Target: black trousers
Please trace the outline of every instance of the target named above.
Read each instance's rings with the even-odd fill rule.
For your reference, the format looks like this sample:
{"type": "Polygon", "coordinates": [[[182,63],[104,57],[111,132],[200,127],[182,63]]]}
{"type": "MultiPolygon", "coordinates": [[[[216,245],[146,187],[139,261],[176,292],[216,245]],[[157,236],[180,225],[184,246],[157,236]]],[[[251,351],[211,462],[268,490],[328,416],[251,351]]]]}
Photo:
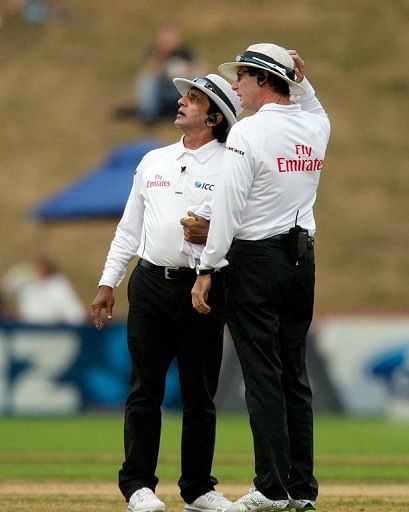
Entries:
{"type": "Polygon", "coordinates": [[[257,489],[271,499],[287,499],[287,492],[293,499],[315,499],[318,492],[318,485],[313,475],[313,417],[311,404],[312,396],[305,363],[306,337],[312,318],[314,293],[315,271],[313,247],[309,249],[303,261],[296,265],[288,259],[284,240],[271,238],[258,241],[234,240],[229,255],[229,263],[226,287],[226,319],[241,363],[246,389],[246,399],[254,443],[256,476],[254,482],[257,489]]]}
{"type": "Polygon", "coordinates": [[[128,287],[129,310],[128,323],[128,346],[132,362],[131,391],[126,401],[124,427],[125,460],[119,474],[119,487],[126,500],[139,488],[148,487],[154,491],[158,481],[155,473],[157,464],[161,429],[161,406],[164,396],[166,374],[172,360],[176,357],[178,366],[183,406],[183,417],[181,447],[181,476],[179,482],[182,498],[189,504],[199,496],[213,489],[217,481],[211,474],[215,440],[216,415],[213,401],[217,388],[222,356],[224,295],[220,276],[215,276],[209,298],[212,311],[209,315],[201,315],[194,310],[191,303],[191,290],[196,277],[193,271],[191,276],[169,280],[138,265],[131,275],[128,287]]]}

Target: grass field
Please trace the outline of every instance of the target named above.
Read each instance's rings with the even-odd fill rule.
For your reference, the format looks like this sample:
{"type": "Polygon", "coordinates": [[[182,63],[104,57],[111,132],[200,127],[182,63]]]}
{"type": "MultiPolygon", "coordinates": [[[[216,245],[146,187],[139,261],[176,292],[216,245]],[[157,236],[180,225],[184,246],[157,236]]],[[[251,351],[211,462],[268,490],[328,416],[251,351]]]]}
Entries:
{"type": "MultiPolygon", "coordinates": [[[[123,510],[123,501],[116,488],[117,470],[122,461],[122,416],[92,416],[69,418],[25,419],[4,418],[0,420],[0,510],[7,512],[34,511],[99,512],[123,510]]],[[[316,421],[316,473],[321,485],[319,508],[322,512],[337,510],[351,512],[394,510],[403,512],[409,510],[409,446],[408,425],[379,419],[354,419],[318,417],[316,421]]],[[[220,488],[232,499],[247,491],[253,476],[252,444],[247,416],[221,416],[219,420],[214,472],[220,481],[220,488]]],[[[158,492],[168,505],[168,512],[177,512],[183,505],[178,493],[180,417],[166,413],[164,417],[161,451],[157,474],[161,478],[158,492]]]]}

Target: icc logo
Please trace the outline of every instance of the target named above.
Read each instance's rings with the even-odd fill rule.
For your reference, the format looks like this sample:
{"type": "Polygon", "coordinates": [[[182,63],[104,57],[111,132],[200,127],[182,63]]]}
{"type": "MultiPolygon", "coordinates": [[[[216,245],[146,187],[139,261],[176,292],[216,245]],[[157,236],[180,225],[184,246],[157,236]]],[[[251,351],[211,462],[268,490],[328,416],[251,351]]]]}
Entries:
{"type": "Polygon", "coordinates": [[[204,183],[199,182],[201,181],[196,181],[194,184],[196,188],[198,188],[211,191],[213,190],[214,184],[204,183]]]}

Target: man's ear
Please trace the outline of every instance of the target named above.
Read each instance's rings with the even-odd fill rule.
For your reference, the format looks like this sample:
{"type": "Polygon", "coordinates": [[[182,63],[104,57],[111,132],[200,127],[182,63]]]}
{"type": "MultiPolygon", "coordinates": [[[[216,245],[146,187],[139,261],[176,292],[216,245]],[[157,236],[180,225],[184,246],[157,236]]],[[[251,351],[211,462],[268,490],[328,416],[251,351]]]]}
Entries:
{"type": "Polygon", "coordinates": [[[259,72],[257,72],[256,79],[257,79],[257,83],[260,87],[264,85],[267,82],[268,78],[268,74],[261,71],[259,72]]]}
{"type": "Polygon", "coordinates": [[[216,126],[222,122],[223,117],[221,113],[213,113],[208,115],[205,122],[207,126],[216,126]]]}

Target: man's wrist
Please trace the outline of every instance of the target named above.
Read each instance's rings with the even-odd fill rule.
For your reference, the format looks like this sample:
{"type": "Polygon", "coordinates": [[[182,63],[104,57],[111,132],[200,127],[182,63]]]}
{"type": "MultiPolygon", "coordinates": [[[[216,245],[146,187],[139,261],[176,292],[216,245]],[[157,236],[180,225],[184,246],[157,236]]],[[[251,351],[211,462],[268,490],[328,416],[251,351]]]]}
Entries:
{"type": "Polygon", "coordinates": [[[196,269],[196,274],[199,276],[209,275],[213,273],[214,272],[214,268],[200,269],[198,266],[196,269]]]}

